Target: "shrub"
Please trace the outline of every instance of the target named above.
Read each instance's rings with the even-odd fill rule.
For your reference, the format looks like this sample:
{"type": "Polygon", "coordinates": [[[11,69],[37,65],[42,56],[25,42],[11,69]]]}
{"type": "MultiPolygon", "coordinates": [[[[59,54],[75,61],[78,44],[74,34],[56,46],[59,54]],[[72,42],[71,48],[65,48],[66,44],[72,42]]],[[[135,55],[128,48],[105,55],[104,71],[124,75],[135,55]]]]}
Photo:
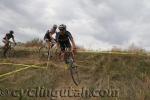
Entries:
{"type": "Polygon", "coordinates": [[[36,38],[30,41],[27,41],[25,44],[26,47],[38,47],[42,45],[43,43],[43,41],[38,38],[36,38]]]}

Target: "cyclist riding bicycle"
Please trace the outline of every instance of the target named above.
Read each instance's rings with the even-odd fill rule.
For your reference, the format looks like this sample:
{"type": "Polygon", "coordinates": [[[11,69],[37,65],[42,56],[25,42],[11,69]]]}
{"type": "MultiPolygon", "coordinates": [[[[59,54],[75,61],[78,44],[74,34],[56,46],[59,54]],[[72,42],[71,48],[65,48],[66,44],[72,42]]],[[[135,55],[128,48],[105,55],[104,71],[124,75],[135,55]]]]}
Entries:
{"type": "Polygon", "coordinates": [[[47,44],[49,49],[53,47],[55,45],[51,42],[55,42],[55,40],[52,36],[55,32],[56,34],[57,25],[53,25],[52,29],[47,31],[44,37],[44,39],[46,43],[47,44]],[[52,43],[52,44],[51,45],[51,43],[52,43]]]}
{"type": "MultiPolygon", "coordinates": [[[[61,52],[61,57],[63,57],[63,58],[60,59],[63,60],[64,60],[64,56],[65,50],[67,48],[69,48],[70,52],[72,48],[73,50],[74,51],[76,51],[76,46],[73,38],[70,32],[66,30],[66,25],[62,24],[59,26],[59,29],[60,31],[56,33],[56,36],[57,48],[60,46],[61,52]],[[70,42],[71,40],[71,44],[70,42]]],[[[72,51],[73,56],[73,60],[74,58],[74,52],[73,53],[72,51]]]]}
{"type": "Polygon", "coordinates": [[[16,46],[15,38],[14,40],[14,34],[13,36],[14,32],[15,31],[11,30],[10,31],[8,34],[7,32],[5,36],[2,41],[4,44],[5,44],[3,48],[4,48],[4,57],[6,57],[6,53],[9,46],[10,41],[8,41],[12,38],[13,41],[16,46]]]}

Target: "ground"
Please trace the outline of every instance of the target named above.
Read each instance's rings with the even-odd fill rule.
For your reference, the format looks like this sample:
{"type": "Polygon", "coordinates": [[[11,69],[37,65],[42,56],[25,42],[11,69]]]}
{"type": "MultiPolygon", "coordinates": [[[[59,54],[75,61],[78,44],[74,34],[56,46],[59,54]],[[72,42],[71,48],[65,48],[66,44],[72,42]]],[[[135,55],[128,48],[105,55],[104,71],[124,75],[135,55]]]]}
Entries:
{"type": "MultiPolygon", "coordinates": [[[[39,59],[37,49],[31,50],[26,50],[16,50],[16,55],[12,58],[0,58],[0,89],[1,95],[0,100],[53,100],[51,99],[60,100],[150,100],[150,57],[145,55],[129,54],[116,54],[118,53],[113,54],[109,53],[93,52],[78,52],[76,56],[76,62],[78,66],[79,75],[81,82],[79,86],[76,86],[73,82],[69,70],[64,67],[65,65],[64,63],[57,60],[51,60],[47,69],[47,64],[46,59],[44,60],[39,59]],[[101,90],[101,94],[97,95],[93,97],[83,95],[79,97],[76,95],[78,97],[61,97],[58,95],[59,97],[56,96],[57,93],[55,93],[55,97],[49,96],[45,96],[29,97],[25,91],[23,96],[21,96],[20,91],[23,90],[37,89],[35,88],[57,90],[70,89],[76,91],[85,88],[91,91],[101,90]],[[15,90],[20,90],[17,95],[14,94],[10,94],[15,90]],[[114,90],[116,94],[107,94],[108,90],[110,91],[114,90]],[[9,91],[9,95],[3,91],[7,90],[6,89],[9,91]],[[13,65],[10,63],[17,64],[25,64],[23,65],[13,65]],[[33,67],[32,65],[40,66],[38,67],[33,67]],[[30,66],[24,66],[28,64],[30,66]]],[[[32,91],[31,95],[34,92],[32,91]]]]}

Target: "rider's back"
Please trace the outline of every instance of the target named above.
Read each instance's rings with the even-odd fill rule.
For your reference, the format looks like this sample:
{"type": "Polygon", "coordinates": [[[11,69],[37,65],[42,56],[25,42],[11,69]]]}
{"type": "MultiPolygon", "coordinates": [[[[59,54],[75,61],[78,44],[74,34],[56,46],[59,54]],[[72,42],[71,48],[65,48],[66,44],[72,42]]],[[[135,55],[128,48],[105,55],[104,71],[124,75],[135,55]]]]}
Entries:
{"type": "Polygon", "coordinates": [[[6,33],[5,37],[2,39],[6,39],[6,37],[9,41],[10,38],[14,38],[13,34],[7,33],[6,33]]]}

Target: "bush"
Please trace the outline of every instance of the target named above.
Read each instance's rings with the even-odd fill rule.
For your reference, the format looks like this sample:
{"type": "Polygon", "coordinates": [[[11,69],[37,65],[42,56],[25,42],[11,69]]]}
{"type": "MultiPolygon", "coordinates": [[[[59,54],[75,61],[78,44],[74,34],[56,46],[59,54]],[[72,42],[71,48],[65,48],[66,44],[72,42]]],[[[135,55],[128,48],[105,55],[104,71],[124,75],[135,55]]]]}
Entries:
{"type": "Polygon", "coordinates": [[[26,47],[38,47],[42,45],[43,43],[43,41],[38,38],[36,38],[30,41],[27,41],[25,44],[26,47]]]}

